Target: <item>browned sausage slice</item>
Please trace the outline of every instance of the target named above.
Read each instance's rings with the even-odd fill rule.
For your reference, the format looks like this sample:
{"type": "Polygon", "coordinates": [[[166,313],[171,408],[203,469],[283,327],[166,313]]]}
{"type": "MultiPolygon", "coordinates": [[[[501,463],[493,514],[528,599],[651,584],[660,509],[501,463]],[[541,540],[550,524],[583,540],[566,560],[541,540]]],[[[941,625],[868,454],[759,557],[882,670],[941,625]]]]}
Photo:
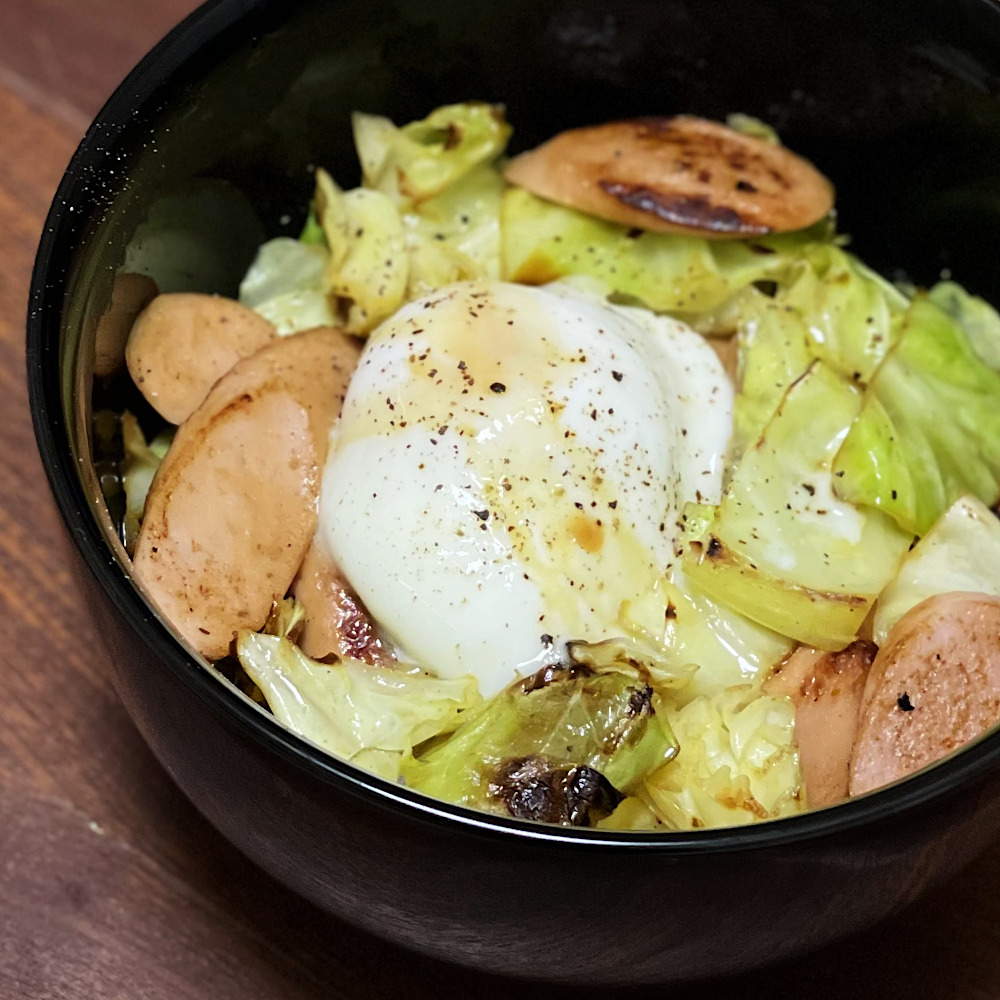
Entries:
{"type": "Polygon", "coordinates": [[[801,229],[821,219],[831,210],[835,194],[829,181],[810,164],[782,146],[731,129],[719,123],[689,116],[653,117],[615,122],[563,132],[538,148],[511,159],[504,172],[506,180],[541,197],[620,224],[660,232],[684,233],[707,237],[744,237],[801,229]]]}
{"type": "Polygon", "coordinates": [[[800,645],[764,683],[766,693],[790,697],[795,705],[795,733],[808,803],[811,808],[828,806],[847,798],[849,762],[858,727],[859,711],[869,669],[877,651],[875,644],[865,640],[857,640],[840,652],[824,652],[800,645]]]}
{"type": "Polygon", "coordinates": [[[140,314],[133,325],[126,348],[126,362],[131,377],[149,403],[169,422],[179,425],[203,402],[212,386],[241,359],[254,353],[278,335],[272,324],[235,300],[217,296],[192,293],[170,293],[157,296],[140,314]]]}
{"type": "Polygon", "coordinates": [[[117,371],[125,360],[126,345],[136,319],[156,296],[158,292],[157,284],[147,275],[129,272],[120,272],[114,278],[110,303],[104,314],[97,320],[94,338],[95,351],[94,374],[98,376],[108,376],[117,371]]]}
{"type": "Polygon", "coordinates": [[[196,412],[181,426],[151,485],[134,558],[134,576],[178,631],[200,653],[212,660],[226,654],[236,629],[262,627],[272,602],[284,596],[316,529],[318,492],[330,428],[339,411],[360,349],[353,339],[333,329],[317,329],[277,340],[235,366],[216,385],[196,412]]]}
{"type": "Polygon", "coordinates": [[[983,594],[953,593],[930,597],[910,610],[893,626],[872,667],[864,693],[860,725],[850,771],[850,793],[855,796],[890,783],[929,764],[981,734],[1000,719],[1000,599],[983,594]]]}
{"type": "Polygon", "coordinates": [[[290,591],[302,605],[305,616],[302,631],[298,641],[303,652],[314,659],[323,660],[333,657],[359,660],[372,664],[388,664],[396,658],[382,642],[366,609],[348,585],[320,541],[313,537],[290,591]]]}

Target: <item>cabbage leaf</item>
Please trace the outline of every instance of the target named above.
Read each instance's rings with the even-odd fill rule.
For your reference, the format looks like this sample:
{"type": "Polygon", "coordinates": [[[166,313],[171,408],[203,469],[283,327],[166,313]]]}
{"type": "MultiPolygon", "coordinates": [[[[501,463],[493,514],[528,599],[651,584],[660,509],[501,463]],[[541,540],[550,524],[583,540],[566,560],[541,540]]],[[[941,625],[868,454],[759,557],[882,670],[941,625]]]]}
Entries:
{"type": "Polygon", "coordinates": [[[935,595],[956,592],[982,593],[1000,597],[1000,519],[974,496],[969,495],[958,499],[907,555],[896,576],[884,590],[877,601],[873,622],[873,638],[880,646],[884,643],[892,626],[909,610],[927,598],[935,595]]]}
{"type": "Polygon", "coordinates": [[[679,745],[677,757],[648,777],[640,794],[664,825],[676,829],[740,825],[789,815],[802,811],[805,806],[800,765],[794,738],[794,707],[788,698],[760,694],[753,685],[737,685],[711,698],[701,696],[668,716],[679,745]]]}
{"type": "Polygon", "coordinates": [[[319,326],[332,325],[337,321],[326,290],[325,275],[329,254],[325,244],[307,243],[287,237],[278,237],[262,245],[240,285],[239,301],[257,312],[275,326],[279,334],[286,335],[319,326]]]}
{"type": "Polygon", "coordinates": [[[502,107],[481,102],[468,102],[438,107],[424,119],[397,128],[388,118],[356,112],[352,118],[355,143],[362,169],[364,186],[386,196],[401,209],[409,208],[439,194],[478,166],[497,159],[505,148],[512,129],[505,120],[502,107]]]}
{"type": "Polygon", "coordinates": [[[674,566],[657,591],[623,607],[622,620],[633,638],[631,644],[623,640],[615,640],[589,647],[588,656],[603,646],[620,644],[644,665],[657,692],[679,705],[699,696],[715,694],[727,687],[756,680],[791,651],[794,642],[715,600],[688,579],[679,566],[674,566]]]}
{"type": "Polygon", "coordinates": [[[440,734],[451,732],[461,723],[463,713],[481,703],[476,680],[470,676],[444,680],[418,670],[382,668],[351,659],[329,664],[311,660],[287,637],[241,630],[237,637],[237,655],[244,670],[260,688],[273,714],[292,730],[338,756],[374,770],[391,780],[397,777],[402,757],[415,745],[440,734]]]}
{"type": "Polygon", "coordinates": [[[501,272],[506,280],[537,286],[571,275],[584,275],[601,280],[620,298],[641,303],[653,311],[692,314],[715,310],[746,284],[782,274],[796,258],[801,247],[814,239],[814,232],[757,241],[710,241],[685,235],[665,234],[632,229],[538,198],[523,189],[512,187],[505,192],[501,208],[501,272]]]}
{"type": "Polygon", "coordinates": [[[730,447],[733,457],[737,458],[758,441],[766,426],[777,410],[787,390],[810,366],[812,355],[808,331],[799,313],[752,287],[741,290],[732,305],[732,312],[737,318],[739,345],[738,391],[733,405],[733,434],[730,447]]]}
{"type": "Polygon", "coordinates": [[[469,172],[436,196],[423,202],[412,211],[404,213],[403,221],[410,258],[407,300],[412,300],[451,282],[484,278],[498,279],[500,263],[500,205],[505,183],[499,171],[494,165],[482,165],[469,172]]]}
{"type": "Polygon", "coordinates": [[[405,302],[409,259],[406,251],[403,221],[395,204],[381,192],[364,188],[342,191],[325,171],[318,169],[316,173],[316,212],[330,250],[325,271],[325,291],[335,304],[334,310],[349,333],[367,333],[397,310],[405,302]]]}
{"type": "Polygon", "coordinates": [[[982,362],[957,322],[925,296],[918,297],[907,312],[898,341],[869,383],[861,411],[835,459],[836,493],[843,500],[884,510],[905,530],[922,536],[958,498],[970,492],[990,506],[1000,498],[1000,375],[982,362]]]}
{"type": "Polygon", "coordinates": [[[928,299],[951,316],[962,328],[977,355],[990,368],[1000,372],[1000,314],[986,301],[970,294],[957,283],[946,281],[933,286],[927,293],[928,299]]]}
{"type": "Polygon", "coordinates": [[[797,275],[785,291],[777,297],[781,305],[789,306],[800,315],[810,336],[812,354],[846,378],[863,383],[870,379],[895,340],[899,319],[909,304],[908,298],[894,286],[835,244],[816,244],[805,250],[802,261],[796,265],[797,275]]]}
{"type": "Polygon", "coordinates": [[[841,649],[853,639],[879,592],[893,576],[913,537],[878,511],[862,511],[835,496],[832,462],[861,405],[861,393],[820,362],[814,362],[808,372],[793,384],[757,444],[742,456],[717,508],[688,504],[683,569],[688,578],[712,598],[778,633],[822,649],[841,649]]]}

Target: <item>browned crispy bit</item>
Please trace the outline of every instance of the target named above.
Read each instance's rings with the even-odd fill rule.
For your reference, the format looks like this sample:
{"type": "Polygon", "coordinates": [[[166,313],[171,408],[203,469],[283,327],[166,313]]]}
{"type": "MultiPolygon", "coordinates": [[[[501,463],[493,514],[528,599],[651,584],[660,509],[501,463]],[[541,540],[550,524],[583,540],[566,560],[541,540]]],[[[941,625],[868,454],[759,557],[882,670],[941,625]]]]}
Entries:
{"type": "Polygon", "coordinates": [[[277,336],[272,324],[237,301],[219,296],[191,293],[172,293],[156,296],[139,315],[130,333],[126,349],[126,361],[131,377],[149,403],[169,422],[179,425],[201,404],[214,384],[240,360],[252,354],[277,336]]]}
{"type": "Polygon", "coordinates": [[[316,529],[318,492],[330,428],[339,411],[360,350],[354,340],[338,330],[320,328],[277,340],[240,362],[220,380],[178,432],[151,485],[134,558],[134,576],[171,623],[196,650],[211,660],[225,655],[237,628],[261,628],[274,601],[284,597],[316,529]]]}
{"type": "Polygon", "coordinates": [[[326,660],[334,657],[356,659],[372,664],[386,664],[395,660],[392,651],[383,644],[365,607],[348,585],[320,541],[315,536],[306,553],[290,590],[302,606],[305,616],[299,644],[305,654],[317,660],[326,660]]]}
{"type": "Polygon", "coordinates": [[[640,118],[567,131],[510,161],[505,170],[506,180],[539,196],[623,225],[659,232],[681,233],[713,238],[756,236],[805,228],[825,216],[833,207],[834,191],[829,181],[812,165],[784,147],[707,120],[690,116],[640,118]]]}
{"type": "Polygon", "coordinates": [[[864,692],[859,730],[850,769],[850,794],[857,795],[878,788],[926,766],[978,736],[1000,720],[1000,599],[983,594],[958,592],[930,597],[906,613],[892,628],[873,665],[864,692]]]}
{"type": "Polygon", "coordinates": [[[510,815],[516,818],[570,826],[589,826],[611,814],[624,797],[597,769],[584,765],[564,766],[538,754],[502,760],[488,785],[490,797],[503,803],[510,815]]]}
{"type": "Polygon", "coordinates": [[[862,696],[870,667],[877,652],[875,644],[866,640],[856,640],[840,652],[825,652],[804,646],[798,647],[774,672],[764,684],[766,693],[790,697],[795,705],[795,731],[808,802],[815,809],[847,799],[849,762],[857,731],[862,696]]]}

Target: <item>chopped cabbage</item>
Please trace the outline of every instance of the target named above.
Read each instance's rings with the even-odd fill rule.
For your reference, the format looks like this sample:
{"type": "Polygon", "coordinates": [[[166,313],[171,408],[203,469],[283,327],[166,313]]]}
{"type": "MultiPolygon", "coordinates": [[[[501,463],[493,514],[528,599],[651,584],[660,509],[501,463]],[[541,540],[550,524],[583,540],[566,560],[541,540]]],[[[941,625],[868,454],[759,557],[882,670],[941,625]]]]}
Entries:
{"type": "Polygon", "coordinates": [[[537,286],[570,275],[585,275],[602,280],[618,297],[638,302],[657,312],[698,313],[716,309],[742,287],[754,281],[767,279],[788,269],[803,241],[811,240],[811,234],[749,243],[741,240],[711,241],[688,236],[635,230],[541,199],[518,187],[506,190],[501,207],[501,271],[506,280],[537,286]]]}
{"type": "Polygon", "coordinates": [[[765,140],[775,145],[780,145],[780,140],[777,132],[773,127],[755,117],[741,113],[732,113],[727,116],[726,121],[727,126],[737,132],[765,140]]]}
{"type": "Polygon", "coordinates": [[[649,593],[642,601],[623,608],[623,619],[646,653],[641,660],[658,692],[669,695],[673,704],[682,704],[697,696],[714,694],[723,688],[756,680],[792,650],[792,641],[714,600],[684,576],[676,565],[657,593],[649,593]]]}
{"type": "Polygon", "coordinates": [[[500,205],[504,184],[500,171],[491,165],[483,165],[474,169],[436,196],[421,203],[416,210],[403,214],[407,246],[410,253],[410,271],[406,299],[413,299],[453,281],[481,278],[497,278],[499,274],[500,238],[500,205]]]}
{"type": "Polygon", "coordinates": [[[668,716],[679,745],[678,756],[651,775],[644,784],[641,795],[664,825],[676,829],[739,825],[793,814],[805,808],[802,779],[794,735],[794,708],[789,698],[758,694],[753,686],[744,685],[728,688],[712,698],[700,697],[668,716]]]}
{"type": "Polygon", "coordinates": [[[353,333],[368,332],[395,312],[405,301],[408,276],[408,255],[406,251],[403,221],[395,204],[381,192],[360,188],[343,192],[325,171],[317,169],[317,215],[329,246],[329,258],[326,265],[325,286],[327,293],[337,304],[335,310],[347,331],[353,333]]]}
{"type": "Polygon", "coordinates": [[[971,494],[956,501],[909,553],[895,578],[881,594],[876,605],[873,623],[873,639],[880,645],[884,643],[892,626],[911,608],[933,595],[960,591],[982,593],[1000,597],[1000,518],[971,494]]]}
{"type": "Polygon", "coordinates": [[[418,670],[381,668],[350,659],[326,665],[306,657],[289,638],[241,630],[237,637],[237,655],[244,670],[262,691],[273,714],[291,729],[339,757],[376,770],[384,777],[396,779],[403,755],[415,745],[460,726],[463,713],[480,702],[476,680],[470,676],[444,680],[418,670]]]}
{"type": "Polygon", "coordinates": [[[325,275],[329,254],[324,243],[320,245],[280,236],[263,244],[240,285],[239,301],[257,312],[275,326],[279,334],[285,335],[319,326],[332,325],[337,322],[326,290],[325,275]]]}
{"type": "Polygon", "coordinates": [[[831,464],[860,406],[860,392],[817,361],[790,389],[759,442],[744,454],[715,510],[688,505],[689,522],[683,564],[685,574],[712,598],[779,633],[820,649],[840,649],[853,639],[879,592],[893,576],[913,537],[878,511],[862,511],[836,497],[831,464]]]}
{"type": "Polygon", "coordinates": [[[449,801],[495,811],[506,808],[497,790],[505,763],[530,759],[544,761],[551,769],[587,767],[598,771],[617,791],[626,792],[642,781],[642,777],[673,756],[676,745],[657,698],[638,670],[622,665],[603,671],[578,666],[549,668],[526,680],[514,683],[469,715],[454,735],[405,761],[401,774],[408,786],[449,801]]]}
{"type": "Polygon", "coordinates": [[[812,359],[807,328],[798,312],[763,294],[755,288],[749,286],[739,293],[731,307],[738,323],[739,351],[738,391],[734,400],[731,451],[735,459],[758,441],[766,426],[777,410],[787,390],[808,368],[812,359]]]}
{"type": "Polygon", "coordinates": [[[862,382],[868,381],[894,342],[898,320],[910,302],[903,293],[837,246],[829,243],[809,247],[797,267],[798,275],[778,300],[797,311],[804,322],[812,342],[811,346],[813,354],[847,379],[862,382]]]}
{"type": "Polygon", "coordinates": [[[612,814],[595,824],[597,828],[607,830],[642,831],[669,829],[660,820],[654,811],[640,798],[636,796],[627,796],[617,807],[612,814]]]}
{"type": "Polygon", "coordinates": [[[962,328],[976,353],[985,364],[996,371],[1000,371],[1000,316],[995,309],[981,298],[971,295],[955,282],[940,282],[927,292],[928,298],[952,317],[962,328]]]}
{"type": "Polygon", "coordinates": [[[478,166],[496,159],[505,149],[511,130],[505,119],[502,107],[478,101],[438,107],[423,120],[397,127],[387,118],[358,112],[352,118],[355,142],[362,168],[364,186],[383,194],[401,209],[411,207],[439,194],[478,166]]]}
{"type": "Polygon", "coordinates": [[[846,501],[878,508],[892,516],[902,529],[922,536],[958,497],[971,492],[989,506],[1000,500],[1000,375],[982,363],[958,323],[924,295],[915,300],[905,318],[898,341],[868,385],[861,412],[844,441],[834,463],[837,495],[846,501]]]}
{"type": "Polygon", "coordinates": [[[171,443],[174,431],[172,427],[160,433],[148,444],[136,418],[131,412],[125,410],[121,419],[121,427],[124,456],[121,468],[122,482],[126,500],[126,508],[122,524],[122,541],[128,553],[132,555],[139,532],[147,494],[156,472],[171,443]]]}

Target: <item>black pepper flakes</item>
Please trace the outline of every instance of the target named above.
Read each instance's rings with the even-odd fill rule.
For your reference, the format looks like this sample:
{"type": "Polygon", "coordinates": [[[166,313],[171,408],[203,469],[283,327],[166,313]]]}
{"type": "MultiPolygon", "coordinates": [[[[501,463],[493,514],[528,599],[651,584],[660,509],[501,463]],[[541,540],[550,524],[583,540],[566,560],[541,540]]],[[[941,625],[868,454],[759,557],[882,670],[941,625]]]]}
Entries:
{"type": "Polygon", "coordinates": [[[901,696],[897,698],[897,704],[900,709],[905,712],[913,711],[915,707],[910,700],[907,692],[904,692],[901,696]]]}
{"type": "Polygon", "coordinates": [[[490,385],[491,391],[498,394],[502,394],[506,391],[506,387],[503,383],[499,382],[495,382],[490,385]]]}
{"type": "Polygon", "coordinates": [[[484,521],[488,520],[490,511],[487,509],[474,511],[475,516],[484,521]]]}

